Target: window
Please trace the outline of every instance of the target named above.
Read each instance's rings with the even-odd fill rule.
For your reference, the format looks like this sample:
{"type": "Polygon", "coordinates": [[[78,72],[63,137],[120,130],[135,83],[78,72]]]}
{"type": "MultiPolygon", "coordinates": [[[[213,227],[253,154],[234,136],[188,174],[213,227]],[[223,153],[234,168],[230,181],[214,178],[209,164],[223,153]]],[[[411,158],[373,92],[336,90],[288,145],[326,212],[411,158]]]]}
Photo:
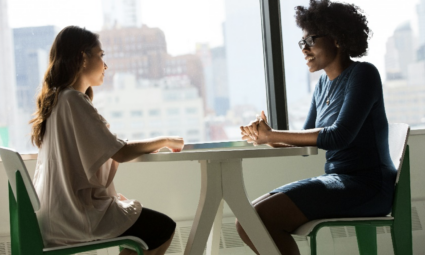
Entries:
{"type": "MultiPolygon", "coordinates": [[[[388,122],[401,122],[408,123],[413,128],[425,128],[425,0],[407,0],[402,2],[394,0],[365,1],[361,0],[352,0],[348,2],[359,6],[364,11],[369,22],[369,26],[374,33],[369,42],[368,55],[355,61],[366,61],[375,65],[379,70],[383,85],[384,98],[388,122]]],[[[314,88],[322,72],[309,73],[302,53],[297,44],[302,36],[302,31],[296,26],[294,17],[295,13],[294,9],[296,5],[308,6],[308,1],[288,1],[280,0],[283,42],[284,48],[287,98],[290,129],[298,129],[302,128],[308,112],[314,88]]]]}
{"type": "Polygon", "coordinates": [[[169,136],[179,136],[181,133],[181,131],[176,129],[177,130],[170,130],[168,133],[169,136]]]}
{"type": "Polygon", "coordinates": [[[131,124],[131,128],[134,129],[139,129],[144,127],[144,122],[142,121],[132,121],[131,124]]]}
{"type": "Polygon", "coordinates": [[[110,114],[112,118],[119,118],[123,117],[123,112],[117,111],[112,111],[114,112],[110,112],[112,113],[110,114]]]}
{"type": "Polygon", "coordinates": [[[162,133],[157,131],[152,132],[150,133],[150,137],[153,137],[162,136],[162,133]]]}
{"type": "Polygon", "coordinates": [[[197,130],[188,130],[187,133],[187,135],[191,136],[195,135],[199,135],[199,131],[197,130]]]}
{"type": "Polygon", "coordinates": [[[171,116],[175,115],[179,115],[180,111],[180,109],[178,108],[170,108],[168,109],[167,110],[167,115],[171,116]]]}
{"type": "Polygon", "coordinates": [[[196,114],[198,111],[198,109],[193,107],[191,108],[186,108],[186,114],[193,115],[191,114],[196,114]]]}
{"type": "Polygon", "coordinates": [[[154,116],[160,116],[161,112],[160,109],[153,109],[149,110],[149,116],[153,117],[154,116]]]}
{"type": "MultiPolygon", "coordinates": [[[[5,18],[0,20],[0,65],[1,73],[7,74],[0,83],[0,130],[1,144],[16,148],[20,152],[34,151],[27,138],[30,131],[29,121],[35,105],[35,94],[48,64],[48,57],[51,45],[58,32],[68,25],[77,25],[98,33],[106,55],[104,59],[108,65],[103,85],[95,88],[95,107],[111,124],[111,131],[132,138],[135,133],[142,132],[148,137],[158,127],[164,135],[172,132],[175,127],[164,118],[170,113],[166,109],[179,108],[182,126],[180,136],[186,137],[188,128],[199,130],[197,142],[206,142],[233,139],[233,130],[255,118],[255,114],[267,109],[267,104],[264,67],[260,0],[233,1],[225,0],[206,0],[201,3],[193,0],[167,0],[161,1],[149,0],[143,1],[143,8],[111,8],[102,5],[103,1],[14,0],[0,6],[0,16],[5,18]],[[133,121],[138,118],[143,118],[143,123],[133,121]]],[[[133,1],[110,0],[124,7],[133,1]]]]}
{"type": "Polygon", "coordinates": [[[132,139],[137,140],[144,139],[145,137],[144,133],[133,133],[131,137],[132,139]]]}
{"type": "Polygon", "coordinates": [[[134,110],[136,111],[131,111],[131,117],[142,117],[143,116],[143,112],[140,110],[134,110]]]}

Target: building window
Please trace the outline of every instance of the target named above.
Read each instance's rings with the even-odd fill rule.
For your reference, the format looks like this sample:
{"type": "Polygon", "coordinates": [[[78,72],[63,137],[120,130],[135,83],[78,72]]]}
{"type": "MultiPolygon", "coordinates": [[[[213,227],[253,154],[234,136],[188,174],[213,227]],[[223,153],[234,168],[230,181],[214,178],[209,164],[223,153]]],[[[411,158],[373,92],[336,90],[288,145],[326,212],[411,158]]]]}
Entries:
{"type": "Polygon", "coordinates": [[[190,107],[192,108],[186,108],[186,114],[197,114],[198,113],[198,109],[194,107],[190,107]]]}
{"type": "Polygon", "coordinates": [[[180,109],[178,108],[171,108],[167,109],[167,115],[172,116],[179,115],[180,111],[180,109]]]}
{"type": "Polygon", "coordinates": [[[149,116],[160,116],[161,112],[161,110],[159,109],[150,109],[149,112],[149,116]]]}
{"type": "Polygon", "coordinates": [[[199,135],[199,130],[188,130],[187,133],[187,135],[191,136],[195,135],[199,135]]]}
{"type": "Polygon", "coordinates": [[[142,117],[143,115],[143,111],[139,110],[133,110],[135,111],[131,111],[131,117],[142,117]]]}
{"type": "Polygon", "coordinates": [[[133,133],[131,137],[133,139],[137,140],[144,139],[145,137],[144,133],[140,133],[140,132],[138,133],[133,133]]]}
{"type": "Polygon", "coordinates": [[[150,137],[153,137],[162,136],[162,132],[154,131],[150,133],[150,137]]]}
{"type": "Polygon", "coordinates": [[[111,112],[111,117],[114,118],[119,118],[123,117],[123,112],[119,111],[115,111],[111,112]]]}

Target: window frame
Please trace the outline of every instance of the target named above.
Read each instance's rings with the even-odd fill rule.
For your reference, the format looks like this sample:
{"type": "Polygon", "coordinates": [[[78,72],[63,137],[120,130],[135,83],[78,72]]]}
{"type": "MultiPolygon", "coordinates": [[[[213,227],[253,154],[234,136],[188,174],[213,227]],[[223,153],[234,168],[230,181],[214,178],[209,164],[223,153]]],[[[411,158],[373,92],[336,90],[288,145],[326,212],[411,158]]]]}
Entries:
{"type": "Polygon", "coordinates": [[[260,4],[262,24],[263,45],[264,57],[264,65],[266,81],[266,94],[268,111],[268,115],[270,125],[273,129],[284,130],[289,130],[287,99],[285,71],[284,62],[283,43],[281,20],[280,1],[272,0],[260,0],[260,4]]]}

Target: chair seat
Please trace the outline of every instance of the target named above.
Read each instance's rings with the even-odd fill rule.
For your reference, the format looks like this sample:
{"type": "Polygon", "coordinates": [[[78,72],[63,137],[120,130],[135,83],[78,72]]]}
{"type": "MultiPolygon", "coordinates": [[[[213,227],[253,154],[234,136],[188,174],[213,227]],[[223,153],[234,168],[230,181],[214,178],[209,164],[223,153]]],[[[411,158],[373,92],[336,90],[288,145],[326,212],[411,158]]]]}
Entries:
{"type": "MultiPolygon", "coordinates": [[[[120,237],[109,239],[94,241],[81,243],[70,245],[56,247],[48,248],[44,248],[43,251],[44,252],[56,251],[65,249],[81,247],[98,244],[106,243],[116,241],[127,240],[131,240],[136,242],[139,243],[142,248],[142,249],[146,250],[148,249],[148,245],[141,239],[134,236],[122,236],[124,237],[120,237]]],[[[130,248],[131,250],[131,247],[127,247],[125,248],[130,248]]]]}
{"type": "Polygon", "coordinates": [[[394,220],[394,218],[390,216],[387,216],[383,217],[366,217],[346,218],[337,218],[323,219],[313,220],[306,223],[302,225],[298,228],[291,234],[301,236],[306,236],[310,234],[311,232],[318,224],[326,222],[336,222],[357,221],[366,221],[377,220],[375,221],[384,220],[394,220]]]}

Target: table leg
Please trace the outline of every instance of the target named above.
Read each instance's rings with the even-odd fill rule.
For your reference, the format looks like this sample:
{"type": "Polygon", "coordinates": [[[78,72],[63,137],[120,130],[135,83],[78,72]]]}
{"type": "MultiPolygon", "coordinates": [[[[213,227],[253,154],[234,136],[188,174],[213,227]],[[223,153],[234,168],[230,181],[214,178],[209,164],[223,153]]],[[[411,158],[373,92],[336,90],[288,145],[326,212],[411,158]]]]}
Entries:
{"type": "Polygon", "coordinates": [[[224,200],[221,200],[217,213],[214,220],[213,226],[210,233],[207,243],[207,248],[206,255],[218,255],[219,253],[219,245],[220,243],[221,229],[223,212],[224,200]]]}
{"type": "Polygon", "coordinates": [[[248,199],[244,185],[242,170],[242,160],[239,159],[224,161],[221,163],[222,169],[222,173],[223,197],[251,240],[261,255],[280,255],[280,253],[257,213],[248,199]]]}
{"type": "Polygon", "coordinates": [[[222,200],[223,195],[222,191],[221,168],[220,162],[203,160],[200,161],[201,167],[201,192],[197,210],[191,230],[185,250],[184,255],[198,255],[203,254],[207,240],[215,218],[218,209],[222,200]]]}

